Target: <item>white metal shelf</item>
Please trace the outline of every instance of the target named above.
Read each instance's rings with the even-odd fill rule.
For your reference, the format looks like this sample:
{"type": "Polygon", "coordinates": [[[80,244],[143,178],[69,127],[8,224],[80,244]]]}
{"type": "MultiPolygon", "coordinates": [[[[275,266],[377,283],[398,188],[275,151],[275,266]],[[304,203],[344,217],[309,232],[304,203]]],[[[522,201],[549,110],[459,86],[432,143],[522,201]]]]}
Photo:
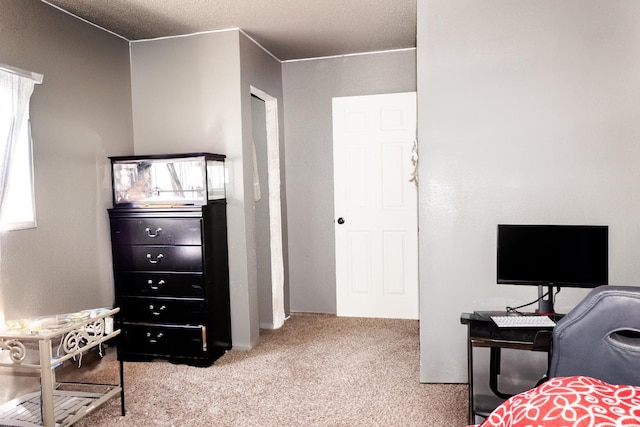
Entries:
{"type": "Polygon", "coordinates": [[[120,362],[120,373],[119,384],[105,384],[62,382],[56,382],[55,369],[71,358],[81,357],[83,353],[119,335],[120,329],[113,331],[107,325],[106,319],[110,319],[118,312],[120,308],[93,310],[90,316],[75,318],[65,315],[43,318],[43,322],[35,327],[27,325],[22,329],[0,331],[0,351],[8,351],[10,362],[0,363],[0,367],[10,369],[16,372],[23,370],[40,372],[40,391],[26,394],[0,406],[0,426],[29,426],[62,427],[71,425],[110,399],[120,394],[122,406],[122,414],[124,415],[124,396],[122,362],[120,362]],[[38,363],[26,363],[27,346],[35,343],[38,347],[38,363]],[[47,329],[44,320],[56,320],[55,327],[47,329]]]}

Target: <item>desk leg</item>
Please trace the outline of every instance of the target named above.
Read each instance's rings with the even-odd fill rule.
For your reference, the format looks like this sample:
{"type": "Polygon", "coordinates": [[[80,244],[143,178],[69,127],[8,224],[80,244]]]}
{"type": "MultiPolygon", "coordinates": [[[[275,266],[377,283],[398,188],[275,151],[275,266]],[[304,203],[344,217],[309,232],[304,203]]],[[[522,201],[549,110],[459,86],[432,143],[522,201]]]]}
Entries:
{"type": "Polygon", "coordinates": [[[473,374],[473,348],[472,341],[470,335],[470,326],[467,330],[468,334],[467,340],[468,354],[468,374],[469,404],[469,420],[470,424],[475,424],[474,399],[473,374]]]}
{"type": "Polygon", "coordinates": [[[495,395],[503,399],[507,399],[513,396],[512,394],[506,394],[499,391],[498,386],[498,376],[500,375],[501,355],[501,348],[497,347],[490,347],[490,388],[495,395]]]}

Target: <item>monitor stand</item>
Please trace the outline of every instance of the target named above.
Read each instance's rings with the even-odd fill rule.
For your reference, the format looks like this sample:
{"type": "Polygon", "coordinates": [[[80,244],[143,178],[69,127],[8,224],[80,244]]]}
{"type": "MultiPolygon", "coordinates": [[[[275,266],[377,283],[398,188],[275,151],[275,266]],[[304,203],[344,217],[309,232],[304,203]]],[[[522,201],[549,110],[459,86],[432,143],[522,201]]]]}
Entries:
{"type": "Polygon", "coordinates": [[[548,298],[544,299],[545,289],[545,285],[538,285],[538,308],[535,312],[539,315],[554,315],[553,292],[553,284],[547,285],[548,291],[547,297],[548,298]]]}

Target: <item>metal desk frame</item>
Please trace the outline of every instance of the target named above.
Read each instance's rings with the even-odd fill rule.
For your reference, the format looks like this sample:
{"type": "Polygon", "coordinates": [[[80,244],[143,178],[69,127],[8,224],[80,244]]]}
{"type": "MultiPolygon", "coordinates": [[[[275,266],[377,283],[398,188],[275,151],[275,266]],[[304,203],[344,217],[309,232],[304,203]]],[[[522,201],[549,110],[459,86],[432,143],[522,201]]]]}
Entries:
{"type": "Polygon", "coordinates": [[[476,403],[474,397],[473,374],[473,347],[490,348],[489,386],[494,395],[504,400],[512,396],[499,390],[499,380],[501,360],[501,349],[511,349],[549,352],[552,328],[498,328],[489,317],[493,315],[505,315],[505,312],[476,312],[472,313],[462,313],[460,319],[461,324],[467,325],[468,380],[469,388],[469,419],[470,423],[475,423],[475,415],[486,416],[494,408],[476,408],[476,403]]]}

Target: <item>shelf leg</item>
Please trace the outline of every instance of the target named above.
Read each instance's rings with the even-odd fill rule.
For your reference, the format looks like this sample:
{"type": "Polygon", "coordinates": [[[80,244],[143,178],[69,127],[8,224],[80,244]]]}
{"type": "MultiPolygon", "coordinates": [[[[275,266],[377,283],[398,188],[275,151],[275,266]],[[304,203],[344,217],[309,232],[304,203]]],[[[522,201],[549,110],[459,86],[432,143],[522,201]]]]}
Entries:
{"type": "Polygon", "coordinates": [[[40,369],[41,385],[41,410],[42,420],[45,427],[55,427],[53,392],[54,386],[54,375],[51,364],[52,352],[50,339],[40,339],[39,343],[40,369]]]}

